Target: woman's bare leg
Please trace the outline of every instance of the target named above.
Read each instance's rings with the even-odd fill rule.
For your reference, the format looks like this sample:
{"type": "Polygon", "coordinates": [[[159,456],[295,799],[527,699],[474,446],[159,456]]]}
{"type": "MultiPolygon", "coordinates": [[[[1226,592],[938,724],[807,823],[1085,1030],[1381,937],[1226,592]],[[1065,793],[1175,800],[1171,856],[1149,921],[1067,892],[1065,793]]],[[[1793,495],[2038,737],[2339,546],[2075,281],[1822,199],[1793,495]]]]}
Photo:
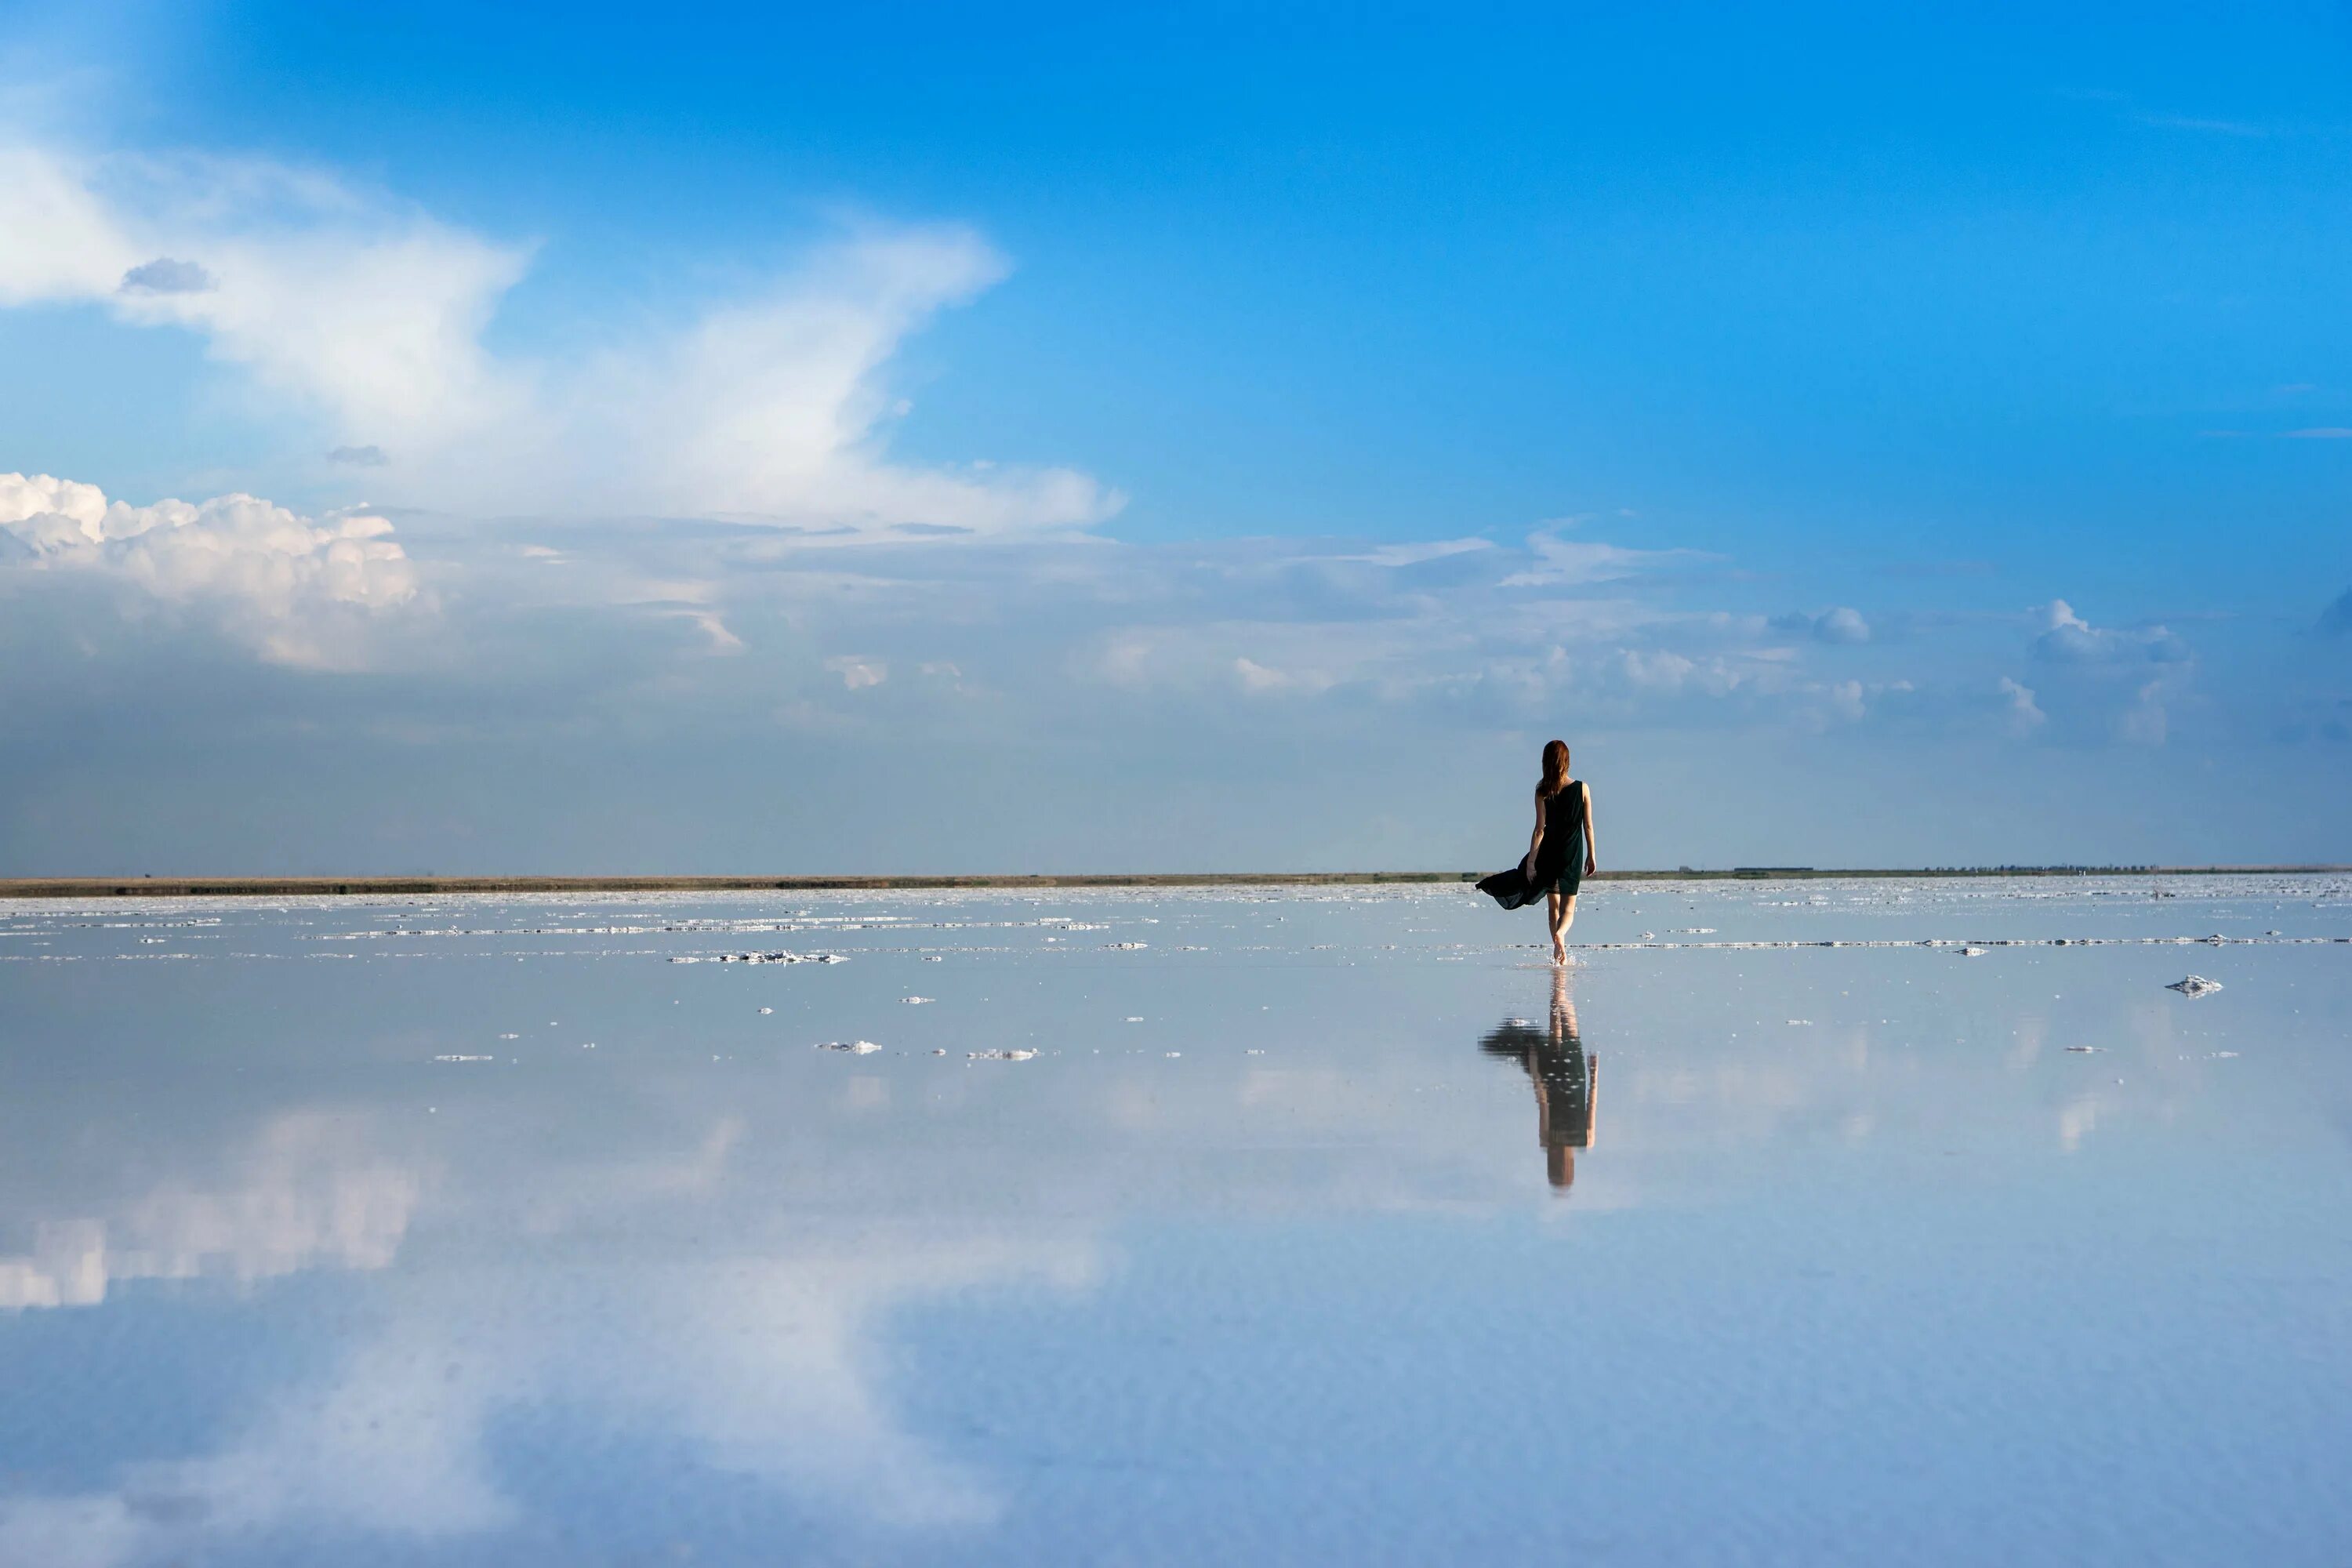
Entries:
{"type": "Polygon", "coordinates": [[[1554,893],[1551,900],[1550,915],[1552,922],[1551,932],[1555,962],[1564,963],[1567,960],[1565,942],[1566,934],[1572,926],[1576,912],[1577,896],[1572,894],[1562,897],[1554,893]]]}

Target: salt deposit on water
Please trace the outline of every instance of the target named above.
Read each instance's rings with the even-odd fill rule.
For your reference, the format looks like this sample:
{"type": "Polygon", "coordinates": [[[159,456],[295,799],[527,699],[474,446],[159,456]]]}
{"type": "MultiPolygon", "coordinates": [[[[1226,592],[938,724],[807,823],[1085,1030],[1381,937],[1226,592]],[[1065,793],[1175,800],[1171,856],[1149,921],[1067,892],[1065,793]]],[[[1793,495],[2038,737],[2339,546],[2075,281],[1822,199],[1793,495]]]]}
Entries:
{"type": "Polygon", "coordinates": [[[704,963],[788,964],[807,963],[834,963],[847,962],[843,955],[828,952],[803,954],[782,950],[769,952],[743,952],[711,955],[671,955],[669,962],[681,964],[704,963]]]}

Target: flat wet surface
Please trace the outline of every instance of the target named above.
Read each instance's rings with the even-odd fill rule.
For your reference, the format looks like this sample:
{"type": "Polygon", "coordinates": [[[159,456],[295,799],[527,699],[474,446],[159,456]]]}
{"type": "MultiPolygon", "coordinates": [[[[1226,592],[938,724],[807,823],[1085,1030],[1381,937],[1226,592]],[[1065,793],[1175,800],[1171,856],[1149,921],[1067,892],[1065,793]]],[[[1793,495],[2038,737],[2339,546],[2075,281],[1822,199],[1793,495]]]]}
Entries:
{"type": "Polygon", "coordinates": [[[1600,886],[1589,890],[1566,976],[1540,962],[1538,913],[1503,914],[1465,888],[0,904],[0,1563],[2338,1563],[2352,1545],[2338,1458],[2352,1438],[2352,879],[2319,877],[1600,886]]]}

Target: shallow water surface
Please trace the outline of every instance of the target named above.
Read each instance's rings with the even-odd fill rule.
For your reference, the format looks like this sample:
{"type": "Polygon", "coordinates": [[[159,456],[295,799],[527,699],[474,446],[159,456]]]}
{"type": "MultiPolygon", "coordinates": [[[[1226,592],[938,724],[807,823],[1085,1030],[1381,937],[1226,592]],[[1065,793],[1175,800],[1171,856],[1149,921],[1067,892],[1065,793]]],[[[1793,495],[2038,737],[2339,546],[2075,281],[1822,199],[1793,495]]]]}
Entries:
{"type": "Polygon", "coordinates": [[[1538,914],[1504,915],[1465,889],[0,903],[0,1564],[1042,1563],[2339,1563],[2352,1552],[2352,1503],[2336,1471],[2351,1433],[2352,880],[2270,878],[1595,884],[1564,975],[1539,962],[1538,914]]]}

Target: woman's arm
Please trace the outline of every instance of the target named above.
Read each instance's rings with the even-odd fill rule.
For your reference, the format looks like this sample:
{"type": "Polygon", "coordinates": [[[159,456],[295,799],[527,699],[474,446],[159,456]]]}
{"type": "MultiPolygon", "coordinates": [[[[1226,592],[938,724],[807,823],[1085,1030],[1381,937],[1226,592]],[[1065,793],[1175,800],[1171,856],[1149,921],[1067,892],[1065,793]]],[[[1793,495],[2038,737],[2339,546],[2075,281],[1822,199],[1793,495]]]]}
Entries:
{"type": "Polygon", "coordinates": [[[1584,836],[1588,847],[1583,876],[1593,876],[1597,871],[1597,847],[1591,791],[1588,783],[1580,785],[1584,792],[1584,836]]]}
{"type": "Polygon", "coordinates": [[[1522,863],[1523,868],[1531,874],[1543,837],[1545,819],[1544,801],[1539,790],[1535,798],[1535,823],[1527,857],[1522,863]]]}

